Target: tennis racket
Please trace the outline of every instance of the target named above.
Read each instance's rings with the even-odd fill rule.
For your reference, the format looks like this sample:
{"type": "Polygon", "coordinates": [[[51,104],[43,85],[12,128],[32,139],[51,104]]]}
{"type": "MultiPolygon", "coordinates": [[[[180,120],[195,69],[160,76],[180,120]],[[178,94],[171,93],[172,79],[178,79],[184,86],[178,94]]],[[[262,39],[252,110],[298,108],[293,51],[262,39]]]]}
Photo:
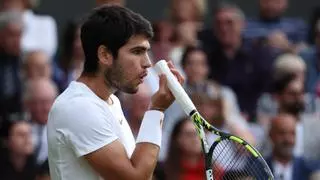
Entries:
{"type": "Polygon", "coordinates": [[[196,128],[197,133],[201,141],[202,148],[205,156],[205,165],[206,179],[209,180],[225,180],[223,179],[232,180],[272,180],[274,178],[270,169],[260,153],[256,149],[241,138],[222,131],[216,128],[210,124],[200,115],[192,101],[187,94],[176,78],[170,70],[165,60],[160,60],[155,64],[154,68],[158,74],[165,74],[167,78],[168,86],[170,90],[175,97],[176,100],[184,111],[190,118],[193,122],[196,128]],[[211,146],[209,146],[207,138],[208,135],[216,136],[211,146]],[[208,133],[205,132],[206,129],[208,133]]]}

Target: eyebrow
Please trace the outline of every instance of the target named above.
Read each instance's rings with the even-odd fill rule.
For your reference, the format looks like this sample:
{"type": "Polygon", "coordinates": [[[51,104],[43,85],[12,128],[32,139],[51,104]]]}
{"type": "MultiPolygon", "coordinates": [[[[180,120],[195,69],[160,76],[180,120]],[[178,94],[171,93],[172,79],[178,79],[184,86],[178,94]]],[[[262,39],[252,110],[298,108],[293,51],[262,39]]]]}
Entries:
{"type": "Polygon", "coordinates": [[[131,50],[138,50],[149,51],[151,48],[148,46],[136,46],[130,49],[131,50]]]}

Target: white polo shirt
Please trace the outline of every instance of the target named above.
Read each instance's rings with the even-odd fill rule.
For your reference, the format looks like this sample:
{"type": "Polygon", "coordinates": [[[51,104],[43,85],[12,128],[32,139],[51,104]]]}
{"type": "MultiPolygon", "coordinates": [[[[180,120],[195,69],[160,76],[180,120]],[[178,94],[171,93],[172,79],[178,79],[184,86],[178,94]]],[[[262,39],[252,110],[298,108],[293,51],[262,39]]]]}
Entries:
{"type": "Polygon", "coordinates": [[[110,143],[118,139],[124,146],[128,156],[130,158],[135,148],[135,141],[130,128],[124,116],[119,100],[116,96],[112,95],[113,104],[111,106],[97,96],[83,83],[73,81],[69,86],[56,100],[49,114],[48,127],[48,152],[51,180],[99,180],[99,175],[90,166],[82,156],[97,150],[110,143]]]}

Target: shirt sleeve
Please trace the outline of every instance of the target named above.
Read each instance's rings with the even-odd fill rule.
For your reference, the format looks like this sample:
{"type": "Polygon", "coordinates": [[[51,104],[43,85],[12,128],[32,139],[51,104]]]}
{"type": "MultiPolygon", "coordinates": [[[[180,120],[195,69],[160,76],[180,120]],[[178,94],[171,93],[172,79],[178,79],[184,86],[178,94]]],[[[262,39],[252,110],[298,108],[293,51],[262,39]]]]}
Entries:
{"type": "Polygon", "coordinates": [[[118,137],[115,132],[112,124],[114,118],[110,111],[102,107],[98,103],[81,101],[82,102],[72,103],[72,109],[68,112],[70,120],[70,124],[68,126],[68,140],[72,147],[78,157],[88,154],[97,150],[109,144],[117,139],[118,137]]]}

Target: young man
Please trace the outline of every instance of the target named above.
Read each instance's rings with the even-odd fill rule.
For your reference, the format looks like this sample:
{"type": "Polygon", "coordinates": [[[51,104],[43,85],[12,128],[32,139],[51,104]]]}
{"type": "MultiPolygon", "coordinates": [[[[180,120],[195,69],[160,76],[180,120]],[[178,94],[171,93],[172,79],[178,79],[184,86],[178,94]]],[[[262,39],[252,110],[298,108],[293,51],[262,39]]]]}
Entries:
{"type": "MultiPolygon", "coordinates": [[[[119,100],[113,93],[118,90],[128,93],[136,93],[139,85],[147,74],[147,69],[151,66],[147,51],[150,49],[149,39],[153,36],[152,28],[149,22],[141,16],[125,8],[118,6],[102,6],[93,10],[81,27],[81,39],[86,59],[84,65],[83,73],[77,81],[72,82],[69,86],[56,100],[49,115],[48,130],[49,156],[50,173],[53,180],[67,180],[71,179],[84,180],[97,180],[101,177],[108,180],[115,179],[119,180],[123,179],[140,180],[150,179],[157,161],[161,140],[161,122],[163,118],[163,112],[172,103],[174,99],[166,84],[166,79],[165,75],[160,75],[159,89],[152,97],[150,108],[145,114],[135,143],[129,126],[123,114],[119,100]]],[[[182,84],[183,79],[176,69],[169,63],[171,70],[177,77],[182,84]]]]}

